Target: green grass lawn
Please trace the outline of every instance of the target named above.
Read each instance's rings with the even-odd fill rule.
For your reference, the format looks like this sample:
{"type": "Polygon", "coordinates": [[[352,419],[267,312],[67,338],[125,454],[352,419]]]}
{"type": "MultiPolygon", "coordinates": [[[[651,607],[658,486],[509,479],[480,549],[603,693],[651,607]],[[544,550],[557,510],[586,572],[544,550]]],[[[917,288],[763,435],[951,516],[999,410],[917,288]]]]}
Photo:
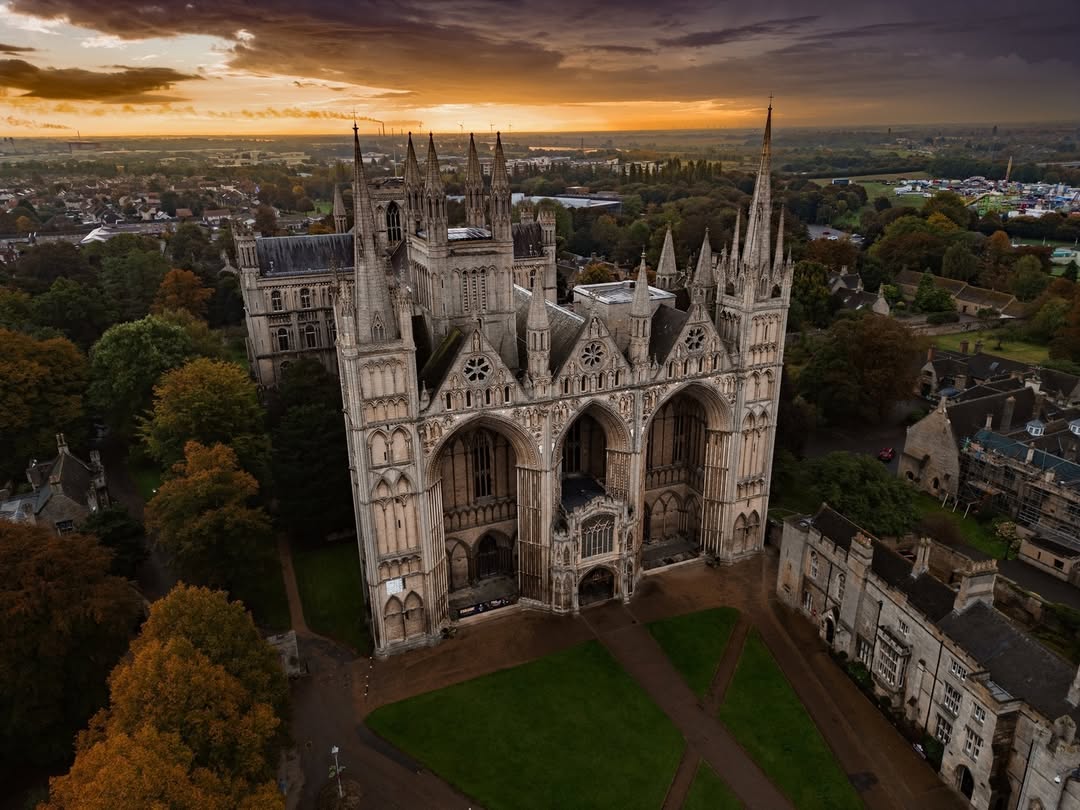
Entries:
{"type": "Polygon", "coordinates": [[[755,630],[748,637],[732,682],[718,716],[740,743],[799,810],[838,810],[862,808],[862,803],[813,722],[758,634],[755,630]]]}
{"type": "Polygon", "coordinates": [[[661,806],[685,746],[680,733],[598,642],[591,641],[554,655],[377,709],[365,721],[373,729],[490,810],[546,810],[550,808],[653,810],[661,806]]]}
{"type": "Polygon", "coordinates": [[[311,630],[347,644],[360,653],[369,653],[372,647],[366,620],[363,593],[363,579],[357,546],[352,541],[309,549],[294,549],[293,555],[294,569],[303,606],[305,621],[311,630]]]}
{"type": "Polygon", "coordinates": [[[963,332],[940,335],[935,335],[929,338],[931,343],[941,349],[960,351],[960,341],[968,341],[968,352],[974,352],[974,343],[979,340],[983,340],[982,352],[1014,360],[1034,364],[1044,364],[1049,356],[1049,350],[1047,346],[1030,343],[1007,336],[1001,336],[1001,349],[997,348],[999,335],[997,330],[963,332]]]}
{"type": "Polygon", "coordinates": [[[724,607],[711,609],[652,622],[646,627],[665,652],[675,667],[697,695],[704,696],[708,691],[723,653],[739,615],[736,609],[724,607]]]}
{"type": "Polygon", "coordinates": [[[914,503],[920,518],[940,515],[951,522],[966,543],[997,559],[1004,559],[1008,550],[1009,543],[997,536],[992,526],[988,524],[982,524],[970,517],[965,518],[962,509],[955,512],[941,506],[938,500],[921,492],[914,503]]]}
{"type": "Polygon", "coordinates": [[[685,801],[682,806],[682,810],[740,810],[743,806],[730,789],[713,771],[706,763],[702,762],[699,767],[685,801]]]}
{"type": "Polygon", "coordinates": [[[251,612],[258,626],[266,632],[275,633],[285,632],[291,628],[291,620],[281,567],[276,553],[268,555],[262,563],[254,563],[247,578],[232,589],[232,596],[242,601],[251,612]]]}

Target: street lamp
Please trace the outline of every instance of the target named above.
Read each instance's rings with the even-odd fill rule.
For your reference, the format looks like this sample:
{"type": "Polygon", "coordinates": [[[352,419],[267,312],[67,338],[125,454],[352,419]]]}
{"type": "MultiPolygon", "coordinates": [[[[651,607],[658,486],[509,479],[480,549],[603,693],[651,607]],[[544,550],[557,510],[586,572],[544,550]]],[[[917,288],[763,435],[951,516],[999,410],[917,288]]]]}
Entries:
{"type": "Polygon", "coordinates": [[[335,744],[330,751],[334,758],[334,773],[337,783],[339,798],[343,798],[344,794],[340,780],[340,773],[341,769],[338,763],[338,758],[339,748],[335,744]]]}

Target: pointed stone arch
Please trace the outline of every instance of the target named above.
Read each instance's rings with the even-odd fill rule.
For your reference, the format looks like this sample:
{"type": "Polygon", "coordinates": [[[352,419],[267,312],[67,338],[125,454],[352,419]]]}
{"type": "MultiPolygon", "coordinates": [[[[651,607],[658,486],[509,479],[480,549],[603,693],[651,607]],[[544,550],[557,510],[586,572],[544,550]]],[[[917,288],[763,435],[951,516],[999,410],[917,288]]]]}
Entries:
{"type": "Polygon", "coordinates": [[[404,632],[407,639],[425,634],[425,619],[423,605],[423,600],[415,591],[409,593],[404,604],[404,632]]]}
{"type": "Polygon", "coordinates": [[[383,612],[383,622],[385,637],[388,643],[405,640],[406,636],[406,625],[405,610],[401,601],[395,596],[391,596],[386,603],[383,612]]]}

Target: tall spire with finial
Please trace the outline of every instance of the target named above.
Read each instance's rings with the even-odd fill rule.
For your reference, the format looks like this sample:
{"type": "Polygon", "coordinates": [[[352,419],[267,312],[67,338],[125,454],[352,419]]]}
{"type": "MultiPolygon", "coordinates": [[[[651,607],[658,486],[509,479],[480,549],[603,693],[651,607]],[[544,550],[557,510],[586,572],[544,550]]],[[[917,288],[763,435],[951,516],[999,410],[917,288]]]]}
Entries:
{"type": "Polygon", "coordinates": [[[652,312],[645,256],[643,249],[633,293],[630,311],[630,326],[629,359],[631,365],[637,368],[647,367],[651,329],[652,312]]]}
{"type": "Polygon", "coordinates": [[[771,127],[772,103],[770,98],[759,166],[750,208],[746,244],[744,251],[745,261],[753,273],[758,270],[769,266],[769,244],[771,233],[771,127]]]}
{"type": "Polygon", "coordinates": [[[425,172],[423,198],[423,219],[428,245],[445,243],[447,239],[447,207],[445,191],[442,181],[440,168],[433,136],[430,132],[425,172]]]}
{"type": "Polygon", "coordinates": [[[419,224],[422,217],[423,206],[422,201],[422,181],[413,143],[412,132],[408,132],[407,151],[404,170],[404,183],[406,218],[409,232],[415,234],[419,228],[419,224]]]}
{"type": "Polygon", "coordinates": [[[712,252],[708,228],[706,228],[701,249],[698,258],[696,268],[691,287],[691,303],[707,304],[708,299],[708,293],[715,285],[715,278],[713,270],[712,252]]]}
{"type": "Polygon", "coordinates": [[[475,144],[474,135],[470,132],[470,137],[467,162],[464,185],[464,191],[466,215],[466,224],[470,227],[484,227],[484,187],[480,164],[475,144]]]}
{"type": "Polygon", "coordinates": [[[497,134],[492,173],[491,195],[490,199],[491,207],[491,225],[493,239],[500,241],[508,241],[512,239],[511,211],[512,203],[512,195],[501,138],[501,133],[497,134]]]}
{"type": "Polygon", "coordinates": [[[773,266],[773,275],[778,279],[782,276],[784,261],[784,237],[785,215],[785,210],[782,206],[780,211],[773,266]]]}
{"type": "Polygon", "coordinates": [[[364,170],[358,135],[358,128],[354,123],[354,163],[353,172],[355,296],[357,327],[357,338],[359,342],[378,342],[395,339],[397,335],[397,326],[390,300],[389,289],[384,257],[379,253],[376,240],[374,210],[364,170]]]}
{"type": "Polygon", "coordinates": [[[347,220],[347,215],[341,189],[336,183],[335,183],[333,209],[333,219],[336,233],[344,233],[348,231],[347,220]]]}
{"type": "Polygon", "coordinates": [[[677,284],[678,272],[673,244],[672,227],[668,225],[656,273],[656,283],[659,288],[669,291],[673,290],[677,284]]]}

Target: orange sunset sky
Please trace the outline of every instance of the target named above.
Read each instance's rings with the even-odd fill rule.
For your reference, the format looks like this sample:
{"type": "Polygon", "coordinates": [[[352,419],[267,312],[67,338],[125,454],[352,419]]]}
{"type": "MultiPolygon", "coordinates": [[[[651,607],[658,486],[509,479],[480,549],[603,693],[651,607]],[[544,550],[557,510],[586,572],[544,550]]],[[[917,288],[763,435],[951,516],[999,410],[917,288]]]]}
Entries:
{"type": "Polygon", "coordinates": [[[1011,1],[910,0],[902,4],[838,0],[828,3],[769,0],[743,4],[681,0],[665,2],[446,0],[379,2],[192,0],[8,0],[0,3],[0,135],[17,137],[150,135],[316,133],[340,131],[342,121],[377,119],[394,129],[549,131],[757,126],[770,92],[776,95],[777,119],[789,126],[806,125],[1055,121],[1076,119],[1075,100],[1080,81],[1080,17],[1072,0],[1045,0],[1020,13],[1011,1]]]}

